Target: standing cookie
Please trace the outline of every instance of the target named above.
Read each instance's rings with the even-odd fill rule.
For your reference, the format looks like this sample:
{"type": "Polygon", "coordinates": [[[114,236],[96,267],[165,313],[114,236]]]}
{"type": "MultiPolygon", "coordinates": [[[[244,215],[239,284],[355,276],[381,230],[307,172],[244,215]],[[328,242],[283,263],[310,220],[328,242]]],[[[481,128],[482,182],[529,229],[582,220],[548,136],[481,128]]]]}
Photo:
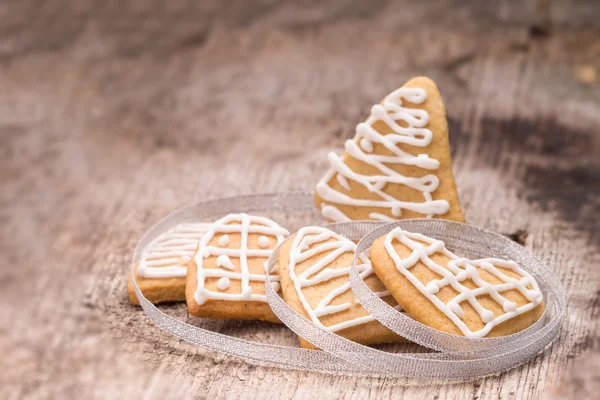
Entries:
{"type": "Polygon", "coordinates": [[[443,242],[418,233],[411,233],[397,228],[373,242],[370,252],[370,257],[375,271],[397,301],[415,320],[439,330],[472,338],[501,336],[516,333],[528,327],[540,318],[544,310],[543,297],[535,278],[512,261],[494,258],[472,260],[459,257],[448,250],[443,242]]]}
{"type": "MultiPolygon", "coordinates": [[[[229,214],[211,225],[200,241],[198,249],[188,268],[186,294],[187,303],[190,314],[199,317],[226,319],[261,320],[280,322],[267,303],[264,286],[266,278],[265,271],[265,264],[275,247],[282,243],[289,232],[268,218],[239,214],[229,214]]],[[[275,274],[270,277],[273,282],[280,278],[275,274]]],[[[275,281],[274,286],[280,285],[275,281]]]]}
{"type": "MultiPolygon", "coordinates": [[[[364,344],[373,344],[404,340],[379,323],[359,304],[350,287],[349,274],[353,261],[356,244],[349,240],[324,227],[309,226],[301,229],[281,246],[278,263],[281,280],[283,298],[292,308],[321,327],[354,341],[364,344]]],[[[357,266],[361,276],[372,290],[392,306],[398,305],[373,272],[368,257],[360,255],[361,265],[357,266]]],[[[313,348],[312,344],[300,338],[302,347],[313,348]]]]}
{"type": "Polygon", "coordinates": [[[333,153],[327,155],[331,167],[316,187],[315,198],[318,207],[327,219],[337,222],[343,222],[351,220],[390,220],[426,217],[464,221],[452,172],[445,106],[435,83],[426,77],[418,77],[412,79],[401,88],[391,93],[379,104],[372,107],[370,117],[363,123],[358,124],[354,139],[346,141],[344,154],[340,157],[333,153]]]}
{"type": "MultiPolygon", "coordinates": [[[[209,223],[185,223],[176,226],[159,236],[146,246],[139,261],[135,267],[136,281],[143,294],[150,302],[155,303],[185,300],[185,293],[187,266],[197,248],[199,240],[210,225],[209,223]]],[[[140,305],[134,291],[131,274],[128,274],[128,289],[130,302],[140,305]]]]}

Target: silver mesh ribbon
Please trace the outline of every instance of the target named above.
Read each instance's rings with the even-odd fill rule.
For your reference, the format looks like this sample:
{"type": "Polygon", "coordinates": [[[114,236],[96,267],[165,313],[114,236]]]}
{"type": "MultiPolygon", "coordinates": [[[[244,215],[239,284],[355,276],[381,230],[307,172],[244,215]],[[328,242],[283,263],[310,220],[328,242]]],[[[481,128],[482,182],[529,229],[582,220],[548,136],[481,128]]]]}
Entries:
{"type": "MultiPolygon", "coordinates": [[[[350,277],[352,288],[363,307],[382,323],[395,332],[412,341],[437,352],[431,353],[391,353],[355,343],[319,327],[287,305],[273,289],[267,274],[265,285],[267,300],[275,313],[287,327],[322,350],[311,350],[253,342],[221,334],[190,325],[164,313],[146,299],[141,292],[134,277],[133,282],[136,294],[145,313],[162,329],[188,342],[264,365],[323,372],[370,376],[401,376],[418,378],[464,380],[500,373],[527,361],[549,345],[558,334],[566,304],[563,290],[557,277],[527,249],[498,234],[470,225],[442,220],[417,219],[390,223],[363,221],[327,225],[327,227],[353,240],[359,240],[357,254],[367,251],[374,240],[399,226],[409,231],[418,232],[444,241],[450,249],[467,256],[511,258],[535,276],[544,294],[546,310],[541,319],[526,330],[513,335],[496,338],[470,339],[437,331],[415,321],[391,307],[372,292],[360,277],[354,264],[350,277]]],[[[235,197],[208,201],[178,210],[157,223],[142,237],[134,252],[131,271],[147,245],[157,236],[180,223],[210,221],[227,214],[243,212],[303,216],[301,224],[319,224],[324,221],[316,212],[312,195],[300,193],[283,193],[235,197]]],[[[269,270],[277,263],[279,251],[277,247],[269,260],[269,270]]]]}

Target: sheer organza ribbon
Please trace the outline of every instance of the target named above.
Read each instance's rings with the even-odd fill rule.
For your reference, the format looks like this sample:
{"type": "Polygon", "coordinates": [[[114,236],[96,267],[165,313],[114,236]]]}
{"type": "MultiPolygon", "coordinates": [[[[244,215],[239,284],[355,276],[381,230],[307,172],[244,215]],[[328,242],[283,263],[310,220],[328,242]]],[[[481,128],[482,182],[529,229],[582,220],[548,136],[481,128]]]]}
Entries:
{"type": "MultiPolygon", "coordinates": [[[[448,380],[465,380],[500,373],[527,361],[549,345],[558,334],[566,304],[564,293],[558,278],[527,249],[498,234],[471,225],[443,220],[414,219],[390,223],[362,221],[326,225],[330,229],[353,240],[359,240],[357,254],[368,250],[373,241],[398,226],[409,231],[422,233],[444,241],[449,248],[462,255],[485,257],[504,257],[516,261],[526,270],[535,276],[544,294],[546,309],[542,318],[526,330],[513,335],[495,338],[471,339],[438,331],[421,324],[391,307],[371,291],[360,277],[354,264],[350,277],[352,288],[363,307],[384,325],[405,338],[437,352],[431,353],[391,353],[358,344],[321,328],[292,309],[273,289],[268,276],[265,285],[267,299],[272,309],[287,327],[322,350],[312,350],[248,341],[196,327],[165,314],[143,296],[134,277],[133,282],[136,294],[145,313],[162,329],[190,343],[242,358],[258,364],[323,372],[370,376],[398,376],[448,380]]],[[[314,221],[322,220],[315,211],[312,195],[300,193],[282,193],[234,197],[208,201],[177,210],[157,223],[145,234],[137,245],[132,260],[131,271],[147,245],[160,234],[182,222],[207,222],[230,213],[259,213],[314,214],[314,221]]],[[[277,247],[270,258],[268,270],[277,263],[279,252],[277,247]]]]}

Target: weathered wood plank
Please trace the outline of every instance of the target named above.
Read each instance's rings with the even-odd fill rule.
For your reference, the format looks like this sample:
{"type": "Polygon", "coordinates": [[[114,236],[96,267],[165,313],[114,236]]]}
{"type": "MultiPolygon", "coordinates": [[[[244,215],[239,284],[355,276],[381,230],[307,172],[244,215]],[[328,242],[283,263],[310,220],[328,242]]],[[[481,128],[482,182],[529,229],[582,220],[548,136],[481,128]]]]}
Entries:
{"type": "MultiPolygon", "coordinates": [[[[497,398],[584,397],[598,390],[599,331],[600,169],[600,112],[598,3],[590,1],[500,2],[492,6],[440,0],[423,5],[340,1],[303,6],[290,2],[271,2],[191,5],[186,2],[132,2],[128,4],[64,0],[40,5],[25,1],[5,3],[0,28],[0,222],[0,369],[0,398],[122,396],[156,398],[175,395],[198,398],[307,398],[316,394],[324,398],[497,398]],[[435,78],[448,105],[456,179],[468,221],[508,234],[520,232],[527,245],[553,268],[564,283],[570,305],[559,341],[527,364],[505,374],[465,384],[425,385],[402,379],[344,377],[256,366],[187,345],[159,331],[127,299],[124,278],[133,246],[146,227],[178,206],[223,195],[290,190],[311,190],[326,166],[326,152],[340,147],[374,102],[415,74],[435,78]]],[[[295,336],[279,327],[257,323],[209,322],[210,327],[240,337],[294,345],[295,336]]],[[[170,313],[187,318],[184,305],[168,306],[170,313]]]]}

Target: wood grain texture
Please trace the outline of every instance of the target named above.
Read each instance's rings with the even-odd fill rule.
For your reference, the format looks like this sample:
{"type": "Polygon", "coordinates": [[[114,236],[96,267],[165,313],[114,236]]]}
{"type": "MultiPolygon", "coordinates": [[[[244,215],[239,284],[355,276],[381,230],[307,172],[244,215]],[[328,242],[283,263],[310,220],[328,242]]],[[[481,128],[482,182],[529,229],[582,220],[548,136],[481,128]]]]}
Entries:
{"type": "MultiPolygon", "coordinates": [[[[152,1],[107,2],[66,0],[45,2],[5,1],[0,4],[0,349],[0,398],[247,398],[585,398],[598,393],[600,290],[600,178],[600,83],[600,6],[594,1],[463,2],[446,0],[428,2],[346,1],[317,2],[239,1],[224,2],[152,1]],[[441,385],[397,379],[336,376],[256,366],[183,343],[159,331],[127,299],[125,274],[133,247],[145,228],[177,207],[221,195],[291,190],[311,190],[325,169],[327,152],[338,148],[381,97],[415,75],[430,75],[438,84],[448,108],[456,180],[467,221],[519,238],[558,273],[568,296],[568,313],[558,341],[530,362],[502,375],[462,384],[441,385]]],[[[242,337],[273,343],[296,343],[293,334],[263,323],[205,322],[189,317],[190,322],[242,337]]],[[[188,318],[184,305],[165,306],[172,315],[188,318]]]]}

